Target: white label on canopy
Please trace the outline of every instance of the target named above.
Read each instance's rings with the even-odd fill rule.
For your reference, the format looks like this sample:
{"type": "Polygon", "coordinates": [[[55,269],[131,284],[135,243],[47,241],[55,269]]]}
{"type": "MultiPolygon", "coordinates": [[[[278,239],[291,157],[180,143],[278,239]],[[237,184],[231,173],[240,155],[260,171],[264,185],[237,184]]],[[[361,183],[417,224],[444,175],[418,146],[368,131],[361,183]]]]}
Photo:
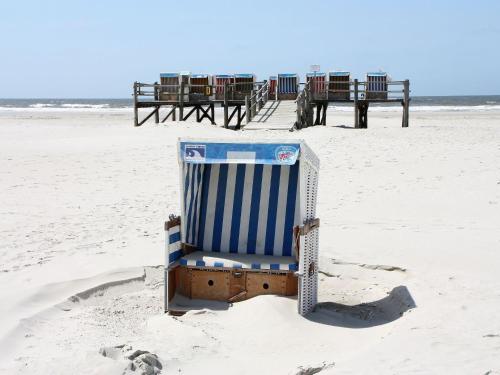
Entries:
{"type": "Polygon", "coordinates": [[[228,161],[233,160],[243,161],[248,162],[255,162],[256,157],[256,153],[255,152],[247,151],[229,151],[228,150],[226,158],[227,156],[228,161]]]}

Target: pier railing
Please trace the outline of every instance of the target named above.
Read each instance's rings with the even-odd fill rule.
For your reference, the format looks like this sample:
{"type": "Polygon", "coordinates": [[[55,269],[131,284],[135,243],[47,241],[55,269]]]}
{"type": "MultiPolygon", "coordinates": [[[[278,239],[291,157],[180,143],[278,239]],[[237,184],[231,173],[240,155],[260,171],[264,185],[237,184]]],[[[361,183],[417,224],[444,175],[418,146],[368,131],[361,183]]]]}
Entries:
{"type": "Polygon", "coordinates": [[[183,101],[187,103],[189,95],[194,96],[206,97],[213,101],[224,102],[225,100],[231,102],[243,102],[245,97],[241,94],[253,94],[258,92],[262,92],[262,88],[267,87],[266,95],[268,95],[268,88],[269,86],[267,81],[249,83],[245,82],[237,83],[215,84],[190,84],[186,83],[174,84],[143,83],[139,82],[134,82],[133,95],[134,99],[138,102],[155,100],[160,101],[179,102],[183,101]]]}
{"type": "MultiPolygon", "coordinates": [[[[306,83],[303,82],[299,84],[303,91],[307,84],[311,93],[313,100],[320,100],[340,102],[344,101],[348,102],[356,99],[356,93],[358,100],[368,100],[384,102],[385,101],[397,101],[404,100],[406,91],[409,91],[409,81],[387,81],[382,84],[386,86],[386,90],[374,89],[369,86],[374,86],[374,82],[360,81],[356,80],[345,81],[347,82],[335,81],[319,81],[311,80],[306,83]],[[332,88],[332,85],[343,86],[347,88],[332,88]],[[406,87],[408,84],[408,90],[406,87]]],[[[383,83],[377,82],[378,86],[383,83]]]]}

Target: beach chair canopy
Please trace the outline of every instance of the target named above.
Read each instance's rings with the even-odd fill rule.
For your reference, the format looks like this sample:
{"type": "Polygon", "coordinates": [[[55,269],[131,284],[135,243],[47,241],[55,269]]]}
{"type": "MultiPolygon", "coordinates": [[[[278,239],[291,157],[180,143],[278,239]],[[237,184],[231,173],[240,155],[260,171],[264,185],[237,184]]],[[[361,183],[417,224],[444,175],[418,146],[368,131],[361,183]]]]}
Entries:
{"type": "Polygon", "coordinates": [[[308,78],[321,77],[325,77],[326,75],[326,73],[322,72],[310,72],[312,73],[307,73],[306,76],[308,78]]]}
{"type": "Polygon", "coordinates": [[[160,73],[160,78],[175,78],[179,77],[179,73],[160,73]]]}
{"type": "Polygon", "coordinates": [[[242,73],[240,74],[234,74],[234,77],[237,78],[254,79],[255,77],[255,75],[253,74],[242,73]]]}
{"type": "Polygon", "coordinates": [[[234,83],[234,75],[224,74],[218,74],[214,76],[214,82],[215,86],[216,96],[219,100],[223,98],[224,86],[226,83],[231,84],[229,83],[234,83]]]}
{"type": "Polygon", "coordinates": [[[350,76],[350,72],[344,71],[331,71],[333,72],[329,72],[329,75],[333,77],[335,77],[350,76]]]}

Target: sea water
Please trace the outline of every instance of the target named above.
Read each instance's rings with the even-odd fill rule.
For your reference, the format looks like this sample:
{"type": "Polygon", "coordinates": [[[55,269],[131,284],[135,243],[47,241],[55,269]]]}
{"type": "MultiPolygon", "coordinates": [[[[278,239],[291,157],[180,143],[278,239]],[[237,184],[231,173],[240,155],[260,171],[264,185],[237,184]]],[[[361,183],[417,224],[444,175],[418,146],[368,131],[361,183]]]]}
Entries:
{"type": "MultiPolygon", "coordinates": [[[[47,111],[51,110],[64,111],[78,110],[78,111],[121,110],[129,110],[133,108],[133,103],[132,99],[0,99],[0,111],[16,111],[29,109],[35,111],[47,111]]],[[[415,96],[411,97],[410,107],[412,111],[491,111],[500,110],[500,95],[493,95],[489,96],[415,96]]],[[[398,103],[389,103],[385,104],[377,103],[373,103],[369,106],[371,111],[399,111],[402,105],[398,103]]],[[[353,111],[352,103],[341,104],[337,103],[331,103],[330,106],[341,111],[353,111]]]]}

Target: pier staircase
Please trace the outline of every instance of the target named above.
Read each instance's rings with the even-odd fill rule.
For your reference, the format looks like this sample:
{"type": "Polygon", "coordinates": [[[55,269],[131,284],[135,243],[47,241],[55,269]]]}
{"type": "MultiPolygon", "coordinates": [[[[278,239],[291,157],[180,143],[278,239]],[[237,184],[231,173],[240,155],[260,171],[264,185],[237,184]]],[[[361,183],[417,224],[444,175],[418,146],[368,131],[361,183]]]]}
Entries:
{"type": "Polygon", "coordinates": [[[266,103],[249,123],[243,126],[242,130],[283,130],[287,131],[291,130],[297,118],[296,114],[297,106],[296,102],[292,100],[275,101],[269,100],[266,103]]]}

